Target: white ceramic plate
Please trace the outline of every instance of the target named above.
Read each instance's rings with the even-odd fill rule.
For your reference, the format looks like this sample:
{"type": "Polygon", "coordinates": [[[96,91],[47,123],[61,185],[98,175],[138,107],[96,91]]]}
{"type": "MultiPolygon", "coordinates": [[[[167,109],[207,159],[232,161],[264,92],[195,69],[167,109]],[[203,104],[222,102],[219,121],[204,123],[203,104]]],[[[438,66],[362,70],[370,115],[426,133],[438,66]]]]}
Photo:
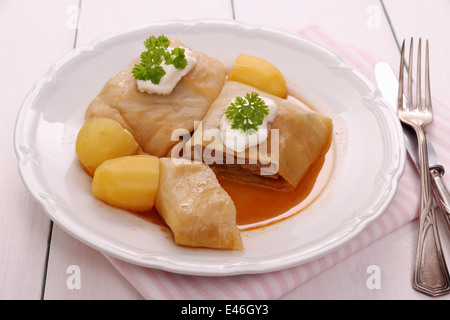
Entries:
{"type": "Polygon", "coordinates": [[[200,275],[226,275],[267,272],[299,265],[331,252],[355,237],[370,223],[377,219],[389,205],[394,196],[405,165],[405,154],[401,129],[394,113],[380,96],[375,86],[358,71],[331,52],[294,35],[262,27],[249,26],[230,21],[174,21],[149,25],[102,37],[88,47],[76,49],[58,61],[41,80],[37,82],[25,99],[16,123],[15,146],[21,175],[25,185],[55,223],[79,240],[106,254],[134,264],[180,273],[200,275]],[[331,154],[334,158],[335,166],[331,180],[318,199],[302,212],[276,224],[260,229],[242,232],[245,250],[236,252],[178,247],[160,227],[121,210],[110,207],[95,199],[91,192],[91,180],[80,167],[75,152],[76,135],[82,124],[86,107],[102,88],[105,82],[121,70],[143,50],[143,40],[154,33],[178,38],[187,45],[217,58],[230,67],[237,55],[242,52],[259,56],[275,64],[298,89],[297,94],[333,118],[335,131],[331,154]]]}

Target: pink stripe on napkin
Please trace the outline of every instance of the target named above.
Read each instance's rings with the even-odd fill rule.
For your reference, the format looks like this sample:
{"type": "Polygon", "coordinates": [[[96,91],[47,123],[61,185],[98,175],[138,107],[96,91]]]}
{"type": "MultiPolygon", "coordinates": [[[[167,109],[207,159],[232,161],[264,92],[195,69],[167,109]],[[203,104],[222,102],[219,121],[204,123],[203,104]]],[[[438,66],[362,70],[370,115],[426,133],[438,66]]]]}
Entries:
{"type": "MultiPolygon", "coordinates": [[[[365,229],[357,238],[330,254],[303,265],[279,271],[261,274],[256,274],[221,277],[208,277],[183,275],[132,265],[111,257],[106,257],[136,289],[146,299],[218,299],[222,300],[229,299],[277,299],[299,286],[318,274],[342,261],[354,253],[416,218],[418,213],[418,197],[410,195],[419,194],[419,180],[417,172],[408,158],[404,174],[400,182],[398,191],[390,206],[380,218],[365,229]]],[[[313,25],[298,31],[298,35],[331,49],[344,59],[359,69],[370,79],[374,81],[373,69],[376,63],[381,60],[353,45],[342,45],[334,41],[317,26],[313,25]]],[[[430,137],[434,143],[443,163],[450,163],[450,145],[448,141],[432,134],[433,132],[450,133],[444,123],[449,120],[448,114],[443,114],[443,104],[433,100],[436,117],[430,137]]]]}

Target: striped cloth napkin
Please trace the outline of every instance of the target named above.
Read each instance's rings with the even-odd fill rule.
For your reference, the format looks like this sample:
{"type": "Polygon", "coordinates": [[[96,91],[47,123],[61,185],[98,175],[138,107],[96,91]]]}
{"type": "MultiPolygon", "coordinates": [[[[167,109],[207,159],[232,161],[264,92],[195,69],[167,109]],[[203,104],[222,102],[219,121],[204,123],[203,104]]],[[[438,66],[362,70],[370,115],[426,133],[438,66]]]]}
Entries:
{"type": "MultiPolygon", "coordinates": [[[[214,300],[223,300],[232,299],[236,300],[277,299],[301,285],[318,274],[342,261],[354,253],[416,218],[418,214],[419,196],[419,178],[417,172],[412,162],[408,159],[404,174],[400,182],[398,191],[390,206],[380,218],[369,226],[356,238],[334,252],[309,263],[284,270],[261,274],[255,274],[220,277],[209,277],[182,275],[133,265],[111,257],[106,257],[136,289],[145,299],[196,300],[205,299],[214,300]]],[[[297,31],[299,35],[334,51],[342,58],[356,67],[370,79],[374,81],[373,69],[379,59],[353,45],[341,45],[330,38],[315,25],[311,25],[304,29],[297,31]]],[[[436,146],[436,150],[450,150],[450,143],[432,133],[443,132],[445,128],[445,121],[450,115],[440,114],[445,111],[442,104],[433,99],[433,104],[436,117],[428,136],[436,146]]],[[[440,154],[443,163],[450,163],[450,154],[440,154]]]]}

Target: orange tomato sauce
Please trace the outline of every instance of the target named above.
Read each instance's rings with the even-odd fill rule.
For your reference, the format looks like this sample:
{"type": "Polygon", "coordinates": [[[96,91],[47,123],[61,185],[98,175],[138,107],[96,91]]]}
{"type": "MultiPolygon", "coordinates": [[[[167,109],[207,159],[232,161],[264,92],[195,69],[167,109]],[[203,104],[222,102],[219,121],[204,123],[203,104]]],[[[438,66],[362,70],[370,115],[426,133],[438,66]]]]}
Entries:
{"type": "Polygon", "coordinates": [[[296,188],[291,191],[277,191],[255,186],[244,185],[239,183],[219,178],[220,185],[225,189],[232,199],[236,207],[237,213],[237,224],[241,230],[246,230],[260,227],[271,224],[300,212],[311,204],[320,194],[330,180],[333,167],[333,153],[331,149],[328,153],[320,156],[310,168],[296,188]]]}

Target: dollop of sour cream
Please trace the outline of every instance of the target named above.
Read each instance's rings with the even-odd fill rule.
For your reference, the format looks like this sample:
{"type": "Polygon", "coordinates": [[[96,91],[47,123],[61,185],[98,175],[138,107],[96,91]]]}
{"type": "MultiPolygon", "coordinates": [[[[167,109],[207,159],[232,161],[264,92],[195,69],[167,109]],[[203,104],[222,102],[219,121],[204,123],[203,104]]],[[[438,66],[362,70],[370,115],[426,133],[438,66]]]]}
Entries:
{"type": "MultiPolygon", "coordinates": [[[[267,98],[261,97],[264,101],[268,107],[269,113],[264,119],[261,125],[257,126],[258,130],[256,132],[249,135],[245,133],[239,129],[231,129],[232,121],[227,119],[225,115],[221,118],[220,125],[220,131],[222,140],[226,147],[236,152],[241,152],[251,147],[262,143],[266,141],[268,137],[269,125],[272,121],[273,122],[277,114],[277,107],[276,103],[272,100],[267,98]]],[[[236,99],[234,98],[230,103],[236,99]]]]}
{"type": "MultiPolygon", "coordinates": [[[[179,69],[175,68],[172,64],[166,65],[163,61],[162,65],[161,65],[165,72],[165,74],[160,80],[159,84],[153,84],[151,80],[137,80],[137,87],[139,91],[144,92],[151,94],[166,95],[170,94],[181,79],[181,78],[187,74],[192,70],[195,65],[197,61],[195,54],[191,49],[179,46],[185,49],[185,57],[187,61],[187,66],[183,69],[179,69]]],[[[174,47],[169,47],[167,49],[171,51],[174,47]]]]}

